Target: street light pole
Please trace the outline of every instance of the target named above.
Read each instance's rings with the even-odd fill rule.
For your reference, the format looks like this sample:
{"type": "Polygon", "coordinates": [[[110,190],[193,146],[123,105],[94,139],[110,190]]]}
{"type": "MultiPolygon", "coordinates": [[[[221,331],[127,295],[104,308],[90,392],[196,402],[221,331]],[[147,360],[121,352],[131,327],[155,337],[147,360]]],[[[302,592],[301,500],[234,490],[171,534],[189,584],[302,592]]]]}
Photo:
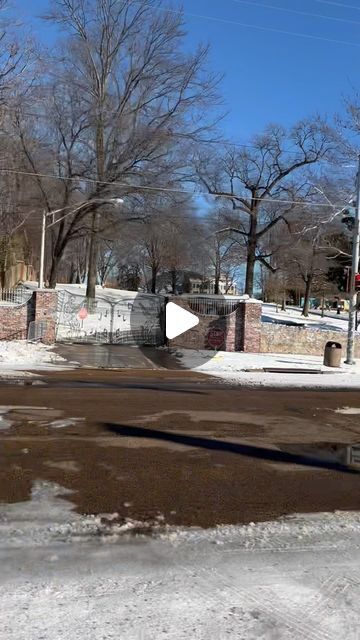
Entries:
{"type": "Polygon", "coordinates": [[[353,365],[355,364],[354,354],[356,323],[357,296],[355,280],[355,276],[358,272],[359,266],[360,225],[360,156],[359,154],[358,163],[356,194],[356,208],[353,235],[352,262],[350,285],[349,289],[350,293],[350,298],[349,321],[348,328],[347,355],[346,364],[353,365]]]}
{"type": "Polygon", "coordinates": [[[40,257],[39,279],[38,288],[44,288],[44,276],[45,254],[46,231],[60,222],[69,216],[77,212],[86,206],[94,203],[118,205],[122,204],[123,200],[120,198],[115,198],[101,199],[97,198],[92,200],[82,202],[76,207],[64,215],[46,226],[47,217],[51,216],[55,216],[55,214],[63,212],[70,207],[65,207],[55,210],[49,212],[43,211],[42,218],[41,236],[40,257]]]}
{"type": "Polygon", "coordinates": [[[46,225],[47,216],[46,211],[43,211],[42,216],[41,240],[40,255],[40,260],[39,283],[39,287],[41,290],[44,286],[44,269],[45,247],[46,225]]]}

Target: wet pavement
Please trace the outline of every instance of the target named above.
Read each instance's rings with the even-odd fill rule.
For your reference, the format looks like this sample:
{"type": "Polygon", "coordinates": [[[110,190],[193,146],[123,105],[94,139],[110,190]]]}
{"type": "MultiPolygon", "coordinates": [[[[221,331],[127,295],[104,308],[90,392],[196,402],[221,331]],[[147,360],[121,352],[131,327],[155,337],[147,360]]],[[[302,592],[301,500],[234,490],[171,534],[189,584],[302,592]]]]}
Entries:
{"type": "Polygon", "coordinates": [[[101,371],[82,369],[52,373],[32,381],[31,385],[21,386],[11,382],[0,386],[0,502],[28,501],[33,483],[38,480],[53,482],[73,492],[69,498],[81,514],[117,513],[117,519],[158,520],[171,524],[208,526],[266,520],[288,513],[360,509],[360,461],[357,447],[360,442],[360,400],[358,392],[336,392],[255,390],[230,386],[196,372],[155,370],[101,371]]]}

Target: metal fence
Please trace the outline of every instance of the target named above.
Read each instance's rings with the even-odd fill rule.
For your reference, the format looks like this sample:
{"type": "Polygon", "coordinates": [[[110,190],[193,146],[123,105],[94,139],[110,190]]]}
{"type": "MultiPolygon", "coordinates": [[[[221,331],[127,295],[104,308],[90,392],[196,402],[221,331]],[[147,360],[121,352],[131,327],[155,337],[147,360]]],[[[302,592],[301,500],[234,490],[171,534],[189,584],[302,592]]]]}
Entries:
{"type": "Polygon", "coordinates": [[[41,341],[46,333],[48,325],[48,320],[38,320],[36,321],[32,321],[29,323],[27,336],[27,340],[31,342],[41,341]]]}
{"type": "Polygon", "coordinates": [[[20,305],[24,304],[28,302],[32,296],[33,292],[30,290],[20,286],[12,289],[0,288],[0,305],[20,305]]]}
{"type": "Polygon", "coordinates": [[[141,328],[116,332],[113,334],[111,342],[117,344],[126,344],[156,346],[160,346],[164,343],[162,332],[157,328],[150,329],[143,327],[141,328]]]}
{"type": "Polygon", "coordinates": [[[200,297],[192,297],[186,298],[184,297],[191,310],[200,315],[207,315],[224,316],[233,313],[237,308],[239,304],[239,300],[231,300],[200,297]]]}

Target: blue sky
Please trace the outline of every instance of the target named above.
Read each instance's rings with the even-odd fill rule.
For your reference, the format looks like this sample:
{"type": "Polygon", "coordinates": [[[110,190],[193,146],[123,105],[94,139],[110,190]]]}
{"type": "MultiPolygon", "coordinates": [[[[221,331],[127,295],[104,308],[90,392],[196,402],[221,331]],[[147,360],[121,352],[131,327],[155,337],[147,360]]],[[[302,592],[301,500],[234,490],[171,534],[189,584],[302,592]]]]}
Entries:
{"type": "MultiPolygon", "coordinates": [[[[322,0],[249,0],[248,4],[233,0],[183,0],[184,12],[222,19],[228,23],[185,15],[188,32],[187,43],[190,48],[200,41],[210,42],[211,48],[211,62],[214,69],[225,74],[222,90],[228,115],[223,125],[224,134],[240,142],[246,141],[252,134],[260,131],[269,121],[289,125],[301,118],[318,112],[331,116],[342,109],[342,99],[360,86],[360,0],[338,0],[335,4],[322,0]],[[353,42],[355,46],[305,38],[230,24],[230,21],[251,24],[266,28],[294,32],[331,39],[353,42]],[[279,7],[331,17],[350,21],[344,22],[294,14],[272,8],[279,7]],[[338,5],[352,4],[351,10],[338,5]]],[[[47,6],[47,0],[14,0],[19,14],[24,22],[30,21],[37,36],[50,46],[56,32],[47,24],[35,19],[47,6]]]]}

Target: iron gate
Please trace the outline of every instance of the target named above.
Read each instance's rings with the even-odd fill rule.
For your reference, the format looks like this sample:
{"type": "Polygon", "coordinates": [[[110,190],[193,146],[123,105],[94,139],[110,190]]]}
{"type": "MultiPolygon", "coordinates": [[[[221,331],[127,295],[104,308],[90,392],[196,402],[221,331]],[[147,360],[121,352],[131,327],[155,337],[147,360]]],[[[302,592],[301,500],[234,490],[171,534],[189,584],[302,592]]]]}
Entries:
{"type": "Polygon", "coordinates": [[[132,295],[118,294],[107,295],[106,290],[89,304],[84,296],[69,290],[59,290],[58,303],[56,338],[58,342],[82,342],[87,343],[152,345],[158,346],[164,343],[164,316],[165,302],[162,296],[141,293],[132,295]]]}

